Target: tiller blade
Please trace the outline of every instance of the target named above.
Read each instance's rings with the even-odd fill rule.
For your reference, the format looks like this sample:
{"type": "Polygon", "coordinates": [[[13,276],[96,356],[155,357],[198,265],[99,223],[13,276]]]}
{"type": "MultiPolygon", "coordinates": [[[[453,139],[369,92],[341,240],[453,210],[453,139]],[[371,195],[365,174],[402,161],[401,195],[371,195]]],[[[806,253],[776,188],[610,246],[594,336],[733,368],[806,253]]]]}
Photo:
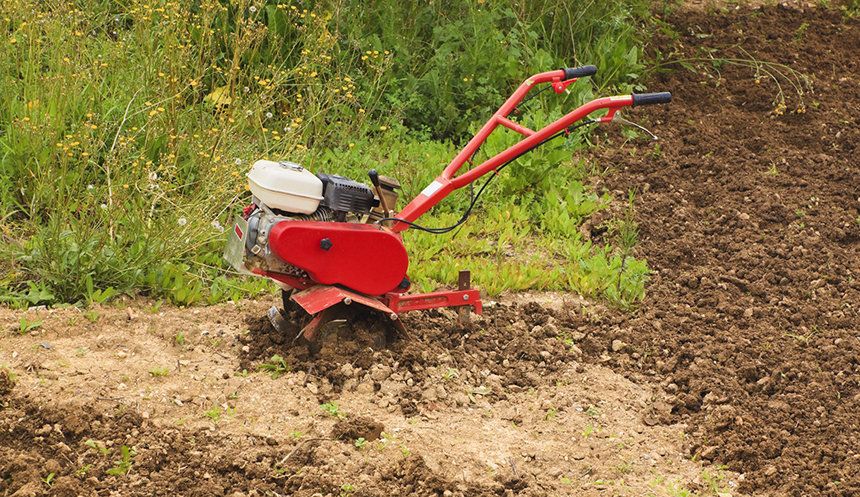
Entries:
{"type": "Polygon", "coordinates": [[[347,307],[356,304],[381,312],[390,319],[395,328],[404,336],[409,337],[399,315],[379,300],[339,287],[319,285],[292,294],[291,300],[295,302],[310,314],[314,316],[310,323],[303,328],[297,337],[303,336],[310,341],[321,327],[330,321],[340,318],[347,311],[347,307]]]}
{"type": "MultiPolygon", "coordinates": [[[[302,337],[311,342],[322,327],[331,322],[350,318],[362,307],[381,312],[402,336],[410,338],[400,316],[402,312],[445,307],[458,307],[461,322],[468,322],[469,309],[474,307],[474,312],[479,314],[483,311],[479,290],[470,288],[470,275],[468,271],[461,271],[459,282],[459,290],[407,295],[392,292],[379,296],[368,296],[339,286],[319,285],[293,292],[289,297],[284,292],[284,305],[285,311],[296,304],[312,316],[311,321],[295,336],[294,341],[302,337]]],[[[284,334],[290,334],[296,330],[274,305],[267,313],[274,328],[284,334]]]]}

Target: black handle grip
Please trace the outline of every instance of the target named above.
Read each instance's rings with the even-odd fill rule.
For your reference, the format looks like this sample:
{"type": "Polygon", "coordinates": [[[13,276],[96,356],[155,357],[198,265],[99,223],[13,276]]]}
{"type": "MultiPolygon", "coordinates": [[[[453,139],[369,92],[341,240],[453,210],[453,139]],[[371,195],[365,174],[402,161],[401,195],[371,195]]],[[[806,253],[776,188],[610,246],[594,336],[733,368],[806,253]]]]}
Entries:
{"type": "Polygon", "coordinates": [[[564,72],[564,80],[568,80],[573,78],[577,78],[589,76],[596,74],[597,70],[596,66],[592,65],[585,66],[572,68],[561,68],[564,72]]]}
{"type": "Polygon", "coordinates": [[[632,107],[640,105],[662,104],[671,102],[672,96],[670,92],[661,92],[657,93],[632,94],[632,107]]]}
{"type": "Polygon", "coordinates": [[[378,173],[375,169],[371,169],[368,173],[369,176],[371,181],[375,188],[379,189],[379,178],[378,173]]]}

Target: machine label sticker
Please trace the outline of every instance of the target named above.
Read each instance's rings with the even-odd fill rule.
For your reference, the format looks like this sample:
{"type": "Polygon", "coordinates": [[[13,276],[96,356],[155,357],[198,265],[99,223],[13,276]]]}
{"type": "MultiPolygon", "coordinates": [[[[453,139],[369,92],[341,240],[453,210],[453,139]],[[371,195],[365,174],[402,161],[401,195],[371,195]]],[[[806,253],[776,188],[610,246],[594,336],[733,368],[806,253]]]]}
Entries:
{"type": "Polygon", "coordinates": [[[436,181],[434,181],[424,189],[421,193],[423,195],[429,197],[441,189],[443,185],[436,181]]]}
{"type": "Polygon", "coordinates": [[[612,96],[611,95],[610,100],[614,101],[617,100],[623,100],[631,97],[629,96],[631,95],[620,95],[616,96],[612,96]]]}
{"type": "Polygon", "coordinates": [[[235,234],[237,235],[240,240],[243,238],[243,233],[238,224],[237,224],[234,229],[235,234]]]}

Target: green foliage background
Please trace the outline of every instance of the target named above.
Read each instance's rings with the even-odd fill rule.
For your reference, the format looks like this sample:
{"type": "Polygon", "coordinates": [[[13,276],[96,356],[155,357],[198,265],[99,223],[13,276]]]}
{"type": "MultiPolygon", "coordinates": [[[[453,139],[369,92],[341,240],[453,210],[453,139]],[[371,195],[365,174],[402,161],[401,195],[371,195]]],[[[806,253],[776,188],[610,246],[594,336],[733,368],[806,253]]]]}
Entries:
{"type": "MultiPolygon", "coordinates": [[[[294,2],[252,1],[77,0],[63,3],[32,0],[6,0],[0,7],[0,192],[0,300],[15,305],[107,300],[123,291],[165,296],[180,304],[238,298],[271,289],[264,280],[235,279],[220,257],[232,213],[248,202],[244,173],[259,158],[291,158],[316,171],[336,172],[362,180],[373,167],[401,180],[407,200],[433,179],[469,136],[528,75],[564,66],[597,64],[599,76],[572,86],[570,96],[543,95],[523,122],[537,127],[599,93],[630,92],[642,72],[643,39],[636,25],[648,17],[643,1],[575,2],[561,0],[404,2],[391,0],[294,2]]],[[[579,238],[578,225],[594,211],[606,207],[611,199],[583,187],[593,166],[570,161],[570,151],[584,146],[587,136],[579,132],[560,145],[526,156],[509,169],[482,200],[485,208],[455,237],[407,233],[412,277],[423,290],[453,282],[458,268],[471,268],[490,293],[529,288],[571,289],[624,304],[642,297],[648,268],[615,246],[594,247],[579,238]]],[[[457,195],[420,220],[428,225],[444,226],[458,219],[467,198],[457,195]]],[[[488,155],[514,142],[516,137],[500,133],[484,148],[488,155]]]]}

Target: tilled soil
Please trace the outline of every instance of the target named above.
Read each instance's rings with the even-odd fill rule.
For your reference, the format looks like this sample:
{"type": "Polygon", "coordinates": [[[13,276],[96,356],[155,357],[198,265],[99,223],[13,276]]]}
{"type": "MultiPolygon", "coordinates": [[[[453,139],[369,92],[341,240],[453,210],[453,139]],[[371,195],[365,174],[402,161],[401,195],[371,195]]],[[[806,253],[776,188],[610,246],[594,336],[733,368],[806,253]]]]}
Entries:
{"type": "Polygon", "coordinates": [[[621,339],[633,350],[652,352],[638,360],[616,356],[609,363],[658,382],[671,395],[671,419],[690,422],[696,454],[745,474],[740,490],[790,495],[860,495],[860,318],[860,154],[858,52],[860,45],[860,21],[844,18],[841,10],[801,10],[769,6],[714,15],[690,12],[670,18],[678,39],[663,39],[662,51],[693,57],[736,57],[778,63],[812,76],[813,92],[804,95],[807,113],[794,113],[801,103],[787,80],[779,80],[788,102],[784,115],[774,113],[775,82],[762,71],[730,64],[703,64],[694,72],[682,68],[651,81],[653,91],[672,91],[672,105],[644,110],[661,141],[659,153],[631,155],[632,143],[603,153],[599,160],[615,164],[618,171],[605,179],[612,190],[638,189],[637,214],[643,242],[640,251],[655,273],[640,311],[604,333],[607,339],[621,339]]]}
{"type": "Polygon", "coordinates": [[[380,495],[601,495],[608,491],[637,494],[710,489],[706,476],[729,488],[736,487],[738,475],[694,462],[683,424],[658,424],[669,407],[662,392],[630,382],[604,366],[583,364],[584,357],[604,350],[587,335],[594,326],[570,304],[556,316],[539,305],[488,305],[485,314],[462,326],[452,311],[421,313],[406,318],[412,339],[391,338],[359,318],[350,325],[325,330],[313,354],[274,330],[263,317],[268,301],[194,309],[158,308],[144,301],[128,301],[128,311],[96,306],[83,317],[77,309],[27,311],[27,322],[43,321],[38,329],[23,335],[15,333],[21,314],[0,309],[0,325],[5,330],[0,357],[0,491],[4,495],[289,495],[375,496],[380,495]]]}

